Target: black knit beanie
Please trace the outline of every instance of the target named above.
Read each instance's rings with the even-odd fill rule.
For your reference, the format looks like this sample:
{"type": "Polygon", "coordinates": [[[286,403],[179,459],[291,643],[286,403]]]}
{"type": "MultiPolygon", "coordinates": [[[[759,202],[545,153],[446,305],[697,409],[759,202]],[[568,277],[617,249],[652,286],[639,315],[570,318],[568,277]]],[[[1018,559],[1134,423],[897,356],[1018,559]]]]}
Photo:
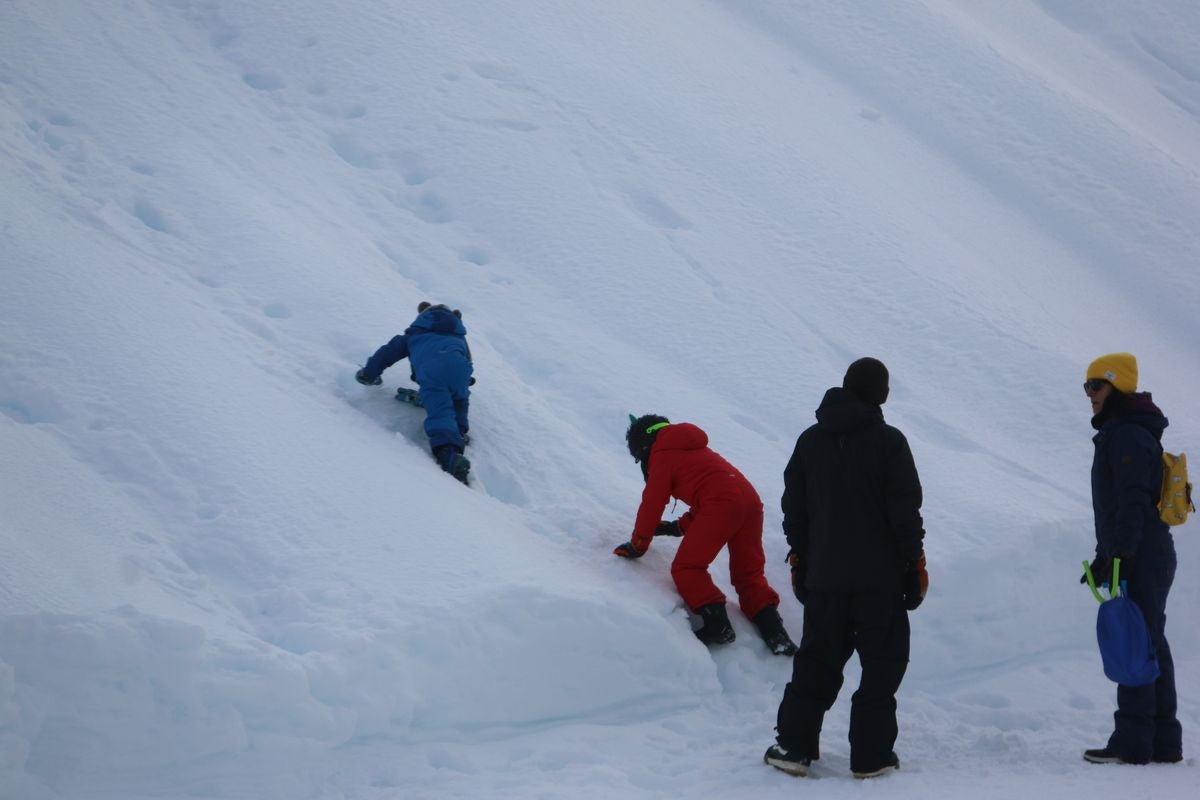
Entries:
{"type": "Polygon", "coordinates": [[[885,365],[875,358],[865,357],[855,361],[848,367],[843,380],[843,388],[849,390],[865,402],[882,406],[886,401],[889,391],[889,374],[885,365]]]}

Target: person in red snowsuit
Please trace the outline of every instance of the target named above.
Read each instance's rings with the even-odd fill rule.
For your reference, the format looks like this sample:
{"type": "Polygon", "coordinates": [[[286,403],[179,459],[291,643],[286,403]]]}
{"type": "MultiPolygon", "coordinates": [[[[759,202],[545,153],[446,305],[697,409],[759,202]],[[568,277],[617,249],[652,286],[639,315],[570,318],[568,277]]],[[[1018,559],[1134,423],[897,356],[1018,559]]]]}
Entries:
{"type": "Polygon", "coordinates": [[[655,534],[683,537],[671,567],[671,575],[686,605],[701,618],[702,626],[695,634],[707,645],[733,642],[735,635],[726,610],[726,597],[713,581],[707,569],[722,548],[728,547],[730,576],[742,612],[752,620],[772,652],[789,656],[796,651],[778,613],[780,598],[764,575],[765,558],[762,545],[763,505],[758,493],[742,473],[708,446],[708,437],[702,429],[691,423],[671,424],[664,416],[648,415],[632,420],[626,436],[631,455],[641,466],[646,483],[630,541],[615,548],[615,555],[635,559],[645,554],[655,534]],[[672,495],[690,507],[676,522],[659,521],[672,495]]]}

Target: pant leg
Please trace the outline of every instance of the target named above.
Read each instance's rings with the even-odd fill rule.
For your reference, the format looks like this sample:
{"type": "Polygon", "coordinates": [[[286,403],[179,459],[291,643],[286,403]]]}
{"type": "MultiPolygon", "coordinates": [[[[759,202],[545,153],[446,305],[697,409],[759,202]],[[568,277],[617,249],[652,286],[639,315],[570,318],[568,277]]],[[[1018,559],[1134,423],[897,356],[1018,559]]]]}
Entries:
{"type": "Polygon", "coordinates": [[[466,434],[469,429],[469,402],[470,392],[469,388],[472,370],[471,362],[461,359],[457,359],[448,365],[449,381],[457,426],[460,434],[466,434]]]}
{"type": "Polygon", "coordinates": [[[843,593],[811,592],[804,607],[803,632],[799,648],[793,659],[792,680],[787,684],[777,715],[777,739],[780,745],[805,757],[816,759],[820,756],[819,742],[824,716],[834,703],[844,680],[843,669],[853,651],[853,628],[851,620],[851,595],[843,593]]]}
{"type": "Polygon", "coordinates": [[[1165,634],[1166,604],[1175,573],[1177,562],[1172,537],[1168,532],[1152,542],[1144,543],[1135,562],[1133,575],[1129,576],[1127,585],[1129,596],[1139,607],[1145,620],[1160,668],[1159,678],[1149,685],[1137,687],[1117,685],[1117,709],[1114,715],[1114,730],[1107,745],[1126,760],[1139,763],[1149,761],[1155,756],[1175,755],[1181,752],[1181,727],[1177,718],[1177,701],[1173,661],[1165,634]]]}
{"type": "Polygon", "coordinates": [[[469,413],[469,398],[465,396],[454,398],[453,405],[454,403],[455,414],[459,432],[461,435],[465,435],[469,430],[468,411],[469,413]]]}
{"type": "Polygon", "coordinates": [[[454,404],[450,390],[443,385],[422,384],[419,393],[426,412],[424,427],[431,449],[436,450],[443,445],[452,445],[460,451],[464,448],[464,441],[459,429],[455,413],[454,404]]]}
{"type": "Polygon", "coordinates": [[[1160,675],[1155,684],[1155,700],[1156,704],[1155,723],[1152,757],[1156,759],[1173,759],[1182,756],[1182,734],[1181,725],[1177,717],[1177,699],[1175,683],[1175,670],[1169,645],[1164,637],[1162,644],[1157,650],[1160,671],[1160,675]]]}
{"type": "Polygon", "coordinates": [[[744,521],[728,541],[730,579],[739,599],[739,605],[744,615],[751,619],[768,606],[778,607],[781,599],[765,578],[765,557],[762,544],[763,512],[762,502],[754,495],[743,498],[746,509],[744,521]]]}
{"type": "Polygon", "coordinates": [[[426,410],[425,431],[434,450],[444,445],[452,445],[461,452],[465,444],[462,434],[467,430],[467,416],[471,365],[460,352],[452,348],[436,350],[413,359],[414,373],[419,384],[422,403],[426,410]]]}
{"type": "Polygon", "coordinates": [[[694,611],[705,605],[726,602],[726,597],[713,581],[708,569],[718,553],[727,543],[730,534],[740,522],[739,510],[735,506],[724,504],[713,504],[696,514],[682,538],[671,568],[671,575],[681,596],[690,609],[694,611]]]}
{"type": "Polygon", "coordinates": [[[893,751],[898,734],[896,694],[907,669],[910,652],[910,628],[908,614],[899,595],[874,593],[853,595],[851,613],[854,629],[854,645],[859,654],[862,671],[859,688],[852,697],[849,736],[851,747],[851,769],[857,771],[873,770],[886,763],[893,751]]]}
{"type": "Polygon", "coordinates": [[[1156,683],[1156,698],[1154,758],[1182,756],[1182,729],[1177,717],[1177,698],[1173,657],[1165,634],[1166,614],[1166,603],[1177,569],[1177,558],[1172,535],[1168,532],[1161,544],[1162,550],[1159,574],[1166,586],[1163,592],[1160,636],[1156,652],[1160,668],[1160,675],[1156,683]]]}

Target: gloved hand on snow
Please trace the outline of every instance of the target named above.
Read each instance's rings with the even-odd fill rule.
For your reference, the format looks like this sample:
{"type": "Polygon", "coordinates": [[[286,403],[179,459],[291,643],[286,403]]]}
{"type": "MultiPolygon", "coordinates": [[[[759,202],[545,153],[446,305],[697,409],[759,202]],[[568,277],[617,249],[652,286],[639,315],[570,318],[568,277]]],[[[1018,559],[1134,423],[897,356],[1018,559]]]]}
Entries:
{"type": "Polygon", "coordinates": [[[670,521],[664,520],[659,523],[654,532],[654,536],[662,536],[681,537],[683,533],[677,520],[670,521]]]}
{"type": "Polygon", "coordinates": [[[382,384],[382,378],[378,376],[372,379],[366,376],[365,370],[360,368],[355,374],[355,378],[358,383],[368,386],[377,386],[382,384]]]}
{"type": "Polygon", "coordinates": [[[637,549],[634,544],[630,541],[617,546],[612,553],[624,558],[631,559],[640,558],[646,551],[637,549]]]}

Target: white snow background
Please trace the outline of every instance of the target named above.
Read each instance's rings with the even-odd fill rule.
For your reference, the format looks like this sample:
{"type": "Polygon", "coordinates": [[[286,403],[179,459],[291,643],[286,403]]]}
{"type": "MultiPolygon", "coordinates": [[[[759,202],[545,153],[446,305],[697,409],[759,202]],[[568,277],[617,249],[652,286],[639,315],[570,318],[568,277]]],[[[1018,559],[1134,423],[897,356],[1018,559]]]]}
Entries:
{"type": "MultiPolygon", "coordinates": [[[[1089,407],[1080,385],[1092,357],[1120,349],[1138,354],[1142,381],[1171,420],[1165,444],[1200,458],[1200,6],[1191,0],[445,0],[4,0],[0,5],[0,796],[5,800],[556,798],[839,798],[1194,797],[1200,725],[1200,522],[1176,530],[1181,566],[1168,608],[1188,760],[1179,766],[1107,767],[1084,764],[1080,751],[1106,742],[1115,698],[1094,645],[1095,602],[1076,580],[1091,547],[1089,407]],[[659,540],[639,563],[610,555],[628,537],[642,482],[622,440],[630,411],[696,422],[757,487],[767,507],[768,577],[785,596],[781,614],[798,639],[803,609],[790,595],[778,506],[786,460],[826,389],[861,355],[881,357],[893,371],[886,417],[908,435],[924,483],[931,593],[913,617],[913,659],[899,697],[901,773],[870,783],[850,780],[845,725],[858,670],[853,659],[813,778],[798,781],[761,764],[791,663],[768,652],[736,611],[737,643],[711,652],[695,641],[667,570],[677,542],[659,540]],[[421,299],[461,308],[475,360],[471,489],[441,473],[428,454],[418,410],[393,402],[390,389],[410,382],[403,362],[374,390],[354,383],[355,366],[410,322],[421,299]]],[[[712,571],[728,589],[723,556],[712,571]]]]}

